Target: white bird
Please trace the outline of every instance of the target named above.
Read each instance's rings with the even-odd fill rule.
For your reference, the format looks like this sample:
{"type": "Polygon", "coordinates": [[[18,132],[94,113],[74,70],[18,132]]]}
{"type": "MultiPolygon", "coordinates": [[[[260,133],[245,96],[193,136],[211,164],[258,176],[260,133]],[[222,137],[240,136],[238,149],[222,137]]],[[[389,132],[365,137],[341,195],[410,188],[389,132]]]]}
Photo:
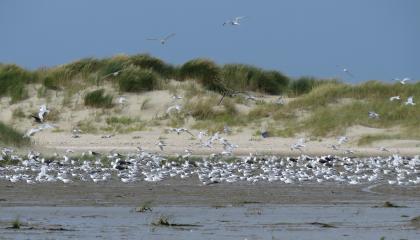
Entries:
{"type": "Polygon", "coordinates": [[[411,97],[408,97],[407,102],[406,100],[405,105],[415,105],[413,98],[413,96],[409,96],[411,97]]]}
{"type": "Polygon", "coordinates": [[[244,16],[239,16],[241,17],[236,17],[233,19],[228,20],[223,23],[223,27],[224,26],[227,24],[229,24],[233,26],[238,26],[240,25],[240,21],[246,17],[244,16]]]}
{"type": "Polygon", "coordinates": [[[176,35],[175,33],[172,33],[162,38],[147,38],[147,40],[159,41],[162,45],[164,45],[168,39],[176,35]]]}
{"type": "Polygon", "coordinates": [[[369,111],[368,114],[369,118],[374,119],[378,119],[379,118],[379,114],[375,112],[371,111],[369,111]]]}
{"type": "Polygon", "coordinates": [[[45,129],[49,129],[54,128],[56,127],[50,124],[43,124],[41,125],[36,128],[32,128],[27,131],[24,135],[23,137],[26,138],[28,138],[32,136],[36,133],[41,131],[45,129]]]}
{"type": "Polygon", "coordinates": [[[390,96],[390,101],[399,100],[401,100],[400,96],[392,96],[391,98],[390,96]]]}
{"type": "Polygon", "coordinates": [[[120,96],[118,99],[118,103],[121,105],[125,105],[123,104],[127,103],[127,98],[123,96],[120,96]]]}
{"type": "Polygon", "coordinates": [[[343,67],[339,65],[336,65],[337,67],[342,68],[342,71],[351,77],[354,77],[354,74],[347,68],[343,67]]]}
{"type": "Polygon", "coordinates": [[[45,104],[40,106],[38,115],[42,122],[43,120],[44,122],[44,119],[46,116],[50,111],[51,110],[48,110],[46,105],[45,104]]]}
{"type": "Polygon", "coordinates": [[[183,98],[183,97],[175,94],[175,95],[172,96],[173,101],[179,100],[183,98]]]}
{"type": "Polygon", "coordinates": [[[342,136],[338,138],[338,145],[341,145],[348,142],[348,137],[344,136],[342,136]]]}
{"type": "Polygon", "coordinates": [[[406,78],[401,79],[397,78],[393,79],[397,81],[398,81],[403,85],[405,85],[407,81],[410,81],[411,79],[406,77],[406,78]]]}
{"type": "Polygon", "coordinates": [[[175,111],[180,112],[182,108],[182,106],[178,104],[168,107],[166,111],[168,114],[172,112],[172,110],[177,110],[175,111]]]}

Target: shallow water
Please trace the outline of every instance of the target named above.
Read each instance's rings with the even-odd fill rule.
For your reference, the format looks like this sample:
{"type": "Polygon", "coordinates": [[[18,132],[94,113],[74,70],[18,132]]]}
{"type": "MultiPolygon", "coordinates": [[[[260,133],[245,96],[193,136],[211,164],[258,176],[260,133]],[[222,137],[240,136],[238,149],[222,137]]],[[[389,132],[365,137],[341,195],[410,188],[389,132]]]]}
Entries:
{"type": "Polygon", "coordinates": [[[166,206],[152,207],[152,212],[140,213],[129,207],[0,207],[0,239],[73,239],[77,238],[92,239],[236,239],[379,239],[384,236],[388,239],[420,239],[420,231],[410,225],[410,219],[420,214],[420,202],[398,202],[398,205],[405,205],[407,208],[376,208],[371,205],[348,204],[336,205],[271,205],[247,204],[240,206],[216,206],[212,207],[182,206],[166,206]],[[167,216],[170,223],[186,226],[154,226],[150,224],[163,215],[167,216]],[[23,224],[21,229],[7,229],[17,217],[23,224]],[[330,226],[321,226],[328,223],[330,226]]]}

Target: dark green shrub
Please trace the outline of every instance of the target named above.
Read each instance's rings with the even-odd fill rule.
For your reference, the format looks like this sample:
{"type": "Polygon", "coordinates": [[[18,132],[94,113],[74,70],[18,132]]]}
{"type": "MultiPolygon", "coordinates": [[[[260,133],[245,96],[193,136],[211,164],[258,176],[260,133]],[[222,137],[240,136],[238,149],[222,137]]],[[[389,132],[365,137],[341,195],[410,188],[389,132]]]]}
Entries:
{"type": "Polygon", "coordinates": [[[104,89],[99,89],[94,91],[93,91],[85,95],[84,99],[84,103],[87,107],[88,106],[99,108],[110,108],[113,106],[112,99],[113,101],[113,97],[110,95],[105,95],[104,93],[104,89]]]}
{"type": "Polygon", "coordinates": [[[182,80],[190,79],[194,79],[201,83],[206,89],[216,91],[223,91],[224,87],[220,79],[220,75],[221,73],[219,68],[213,61],[206,59],[195,59],[187,62],[179,69],[179,73],[182,80]]]}
{"type": "Polygon", "coordinates": [[[263,76],[258,82],[258,87],[260,91],[271,94],[278,94],[282,93],[286,90],[287,90],[289,82],[289,78],[286,76],[277,71],[270,70],[272,71],[265,71],[263,72],[263,76]]]}
{"type": "Polygon", "coordinates": [[[159,79],[153,71],[149,69],[143,69],[139,67],[131,66],[124,70],[118,78],[120,91],[129,92],[135,92],[150,91],[159,88],[159,79]]]}

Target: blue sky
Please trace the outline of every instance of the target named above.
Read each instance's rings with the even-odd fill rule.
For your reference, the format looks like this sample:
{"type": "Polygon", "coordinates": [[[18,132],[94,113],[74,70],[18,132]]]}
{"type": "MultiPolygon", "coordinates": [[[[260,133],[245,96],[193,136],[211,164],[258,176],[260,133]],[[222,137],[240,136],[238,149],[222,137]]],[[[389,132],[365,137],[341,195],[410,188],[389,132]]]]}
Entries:
{"type": "Polygon", "coordinates": [[[52,66],[65,63],[86,57],[105,57],[123,53],[128,54],[149,53],[173,64],[180,64],[193,58],[204,57],[212,59],[218,63],[247,63],[270,69],[276,69],[290,76],[338,77],[346,81],[384,80],[389,81],[396,77],[408,77],[420,80],[420,1],[416,0],[270,0],[263,1],[247,0],[214,0],[210,1],[194,0],[156,0],[152,1],[134,0],[117,1],[105,0],[25,0],[0,0],[0,62],[17,64],[32,69],[43,66],[52,66]],[[239,27],[223,27],[221,23],[236,16],[247,16],[239,27]],[[163,46],[146,38],[166,35],[173,32],[177,34],[163,46]],[[352,78],[342,72],[343,67],[350,69],[356,77],[352,78]]]}

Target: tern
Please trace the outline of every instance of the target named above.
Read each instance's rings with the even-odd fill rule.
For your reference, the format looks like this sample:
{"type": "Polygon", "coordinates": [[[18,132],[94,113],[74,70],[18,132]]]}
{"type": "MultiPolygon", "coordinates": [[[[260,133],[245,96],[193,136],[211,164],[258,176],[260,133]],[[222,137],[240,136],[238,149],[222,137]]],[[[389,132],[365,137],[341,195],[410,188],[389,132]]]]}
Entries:
{"type": "Polygon", "coordinates": [[[156,143],[156,145],[161,149],[159,150],[163,151],[163,147],[166,146],[168,146],[161,140],[156,143]]]}
{"type": "Polygon", "coordinates": [[[244,16],[239,16],[241,17],[236,17],[233,19],[228,20],[223,23],[222,25],[224,26],[228,24],[232,25],[233,26],[238,26],[240,25],[240,21],[246,17],[244,16]]]}
{"type": "Polygon", "coordinates": [[[406,78],[401,79],[397,78],[393,79],[396,81],[398,81],[403,85],[405,85],[407,81],[410,81],[411,79],[406,77],[406,78]]]}
{"type": "Polygon", "coordinates": [[[413,96],[409,96],[411,97],[408,97],[407,101],[403,104],[407,105],[415,105],[413,98],[413,96]]]}
{"type": "Polygon", "coordinates": [[[400,96],[392,96],[391,98],[390,96],[390,101],[399,100],[401,100],[400,96]]]}
{"type": "Polygon", "coordinates": [[[176,35],[175,33],[172,33],[162,38],[147,38],[147,40],[158,41],[163,45],[165,44],[168,39],[176,35]]]}

